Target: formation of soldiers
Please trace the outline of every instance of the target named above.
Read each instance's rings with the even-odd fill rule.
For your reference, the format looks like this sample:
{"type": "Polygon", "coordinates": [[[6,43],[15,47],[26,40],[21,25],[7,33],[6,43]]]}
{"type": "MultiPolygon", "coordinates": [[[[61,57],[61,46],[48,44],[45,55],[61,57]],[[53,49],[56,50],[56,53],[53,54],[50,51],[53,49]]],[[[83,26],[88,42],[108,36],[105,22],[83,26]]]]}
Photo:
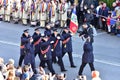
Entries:
{"type": "Polygon", "coordinates": [[[46,23],[47,22],[51,22],[55,23],[54,22],[59,20],[62,28],[64,24],[67,19],[67,11],[69,7],[70,9],[70,2],[66,2],[65,0],[58,0],[60,1],[54,0],[20,0],[22,1],[18,0],[0,0],[0,19],[6,21],[6,22],[10,22],[12,20],[17,24],[21,20],[23,25],[27,25],[29,21],[29,23],[33,26],[36,26],[38,23],[40,27],[44,27],[46,23]]]}
{"type": "Polygon", "coordinates": [[[73,68],[75,68],[76,67],[73,61],[72,52],[72,40],[71,38],[72,36],[68,28],[66,26],[64,29],[62,32],[63,33],[59,33],[55,27],[52,31],[51,29],[51,27],[48,23],[48,25],[46,25],[46,28],[43,35],[42,33],[41,35],[40,28],[36,28],[35,31],[32,36],[29,35],[29,31],[28,29],[24,30],[24,31],[21,37],[20,55],[19,62],[19,66],[22,66],[22,63],[24,59],[24,64],[28,65],[30,63],[32,66],[33,72],[36,67],[35,64],[35,59],[36,55],[38,55],[40,60],[40,62],[39,66],[44,67],[42,68],[46,67],[46,63],[48,67],[48,68],[52,74],[55,74],[55,72],[53,68],[52,63],[57,63],[60,67],[60,69],[62,72],[67,71],[64,66],[64,64],[63,60],[62,60],[66,52],[67,53],[68,53],[69,58],[70,62],[70,66],[73,68]]]}

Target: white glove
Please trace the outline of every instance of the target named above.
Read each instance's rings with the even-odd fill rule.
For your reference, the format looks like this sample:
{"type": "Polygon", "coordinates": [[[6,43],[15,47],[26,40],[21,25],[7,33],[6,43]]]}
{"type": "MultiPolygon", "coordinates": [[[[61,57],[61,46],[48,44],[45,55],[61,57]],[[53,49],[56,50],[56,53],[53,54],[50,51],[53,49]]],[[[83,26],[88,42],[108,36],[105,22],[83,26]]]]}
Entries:
{"type": "Polygon", "coordinates": [[[53,41],[50,42],[51,44],[55,42],[53,41]]]}
{"type": "Polygon", "coordinates": [[[60,36],[58,36],[57,39],[60,39],[60,36]]]}

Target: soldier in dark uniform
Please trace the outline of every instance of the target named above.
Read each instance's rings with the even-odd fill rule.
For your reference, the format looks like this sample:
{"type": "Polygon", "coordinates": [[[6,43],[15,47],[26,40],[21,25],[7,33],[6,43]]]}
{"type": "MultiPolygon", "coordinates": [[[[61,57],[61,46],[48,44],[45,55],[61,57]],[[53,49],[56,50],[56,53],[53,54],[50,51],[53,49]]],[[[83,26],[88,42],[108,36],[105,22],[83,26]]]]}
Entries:
{"type": "Polygon", "coordinates": [[[34,33],[32,37],[33,39],[34,50],[35,58],[38,53],[38,55],[40,60],[40,48],[41,36],[40,30],[39,29],[41,28],[36,28],[34,33]]]}
{"type": "Polygon", "coordinates": [[[41,40],[41,34],[39,29],[41,28],[36,28],[34,33],[32,37],[33,38],[33,42],[35,49],[35,58],[38,53],[39,58],[40,56],[40,47],[39,49],[41,40]]]}
{"type": "Polygon", "coordinates": [[[35,71],[35,61],[34,52],[34,48],[32,42],[33,42],[33,38],[31,37],[30,36],[29,40],[26,45],[27,47],[27,53],[25,54],[24,61],[25,66],[26,65],[31,64],[32,70],[35,71]]]}
{"type": "Polygon", "coordinates": [[[49,38],[45,35],[40,35],[42,36],[42,40],[40,44],[41,54],[40,55],[41,63],[40,61],[40,66],[44,67],[44,64],[47,63],[48,68],[52,74],[55,74],[55,72],[52,65],[52,56],[51,47],[51,43],[50,39],[47,39],[49,38]]]}
{"type": "MultiPolygon", "coordinates": [[[[66,71],[68,70],[65,70],[62,58],[62,49],[60,43],[61,40],[63,40],[63,38],[59,33],[58,35],[57,29],[53,29],[53,34],[51,35],[51,39],[54,43],[52,45],[53,54],[52,52],[53,56],[52,54],[52,59],[54,59],[57,57],[58,59],[58,63],[60,66],[62,72],[66,71]]],[[[53,61],[54,61],[55,60],[53,60],[53,61]]]]}
{"type": "Polygon", "coordinates": [[[73,68],[77,67],[74,65],[72,54],[72,41],[71,37],[72,37],[70,33],[68,28],[65,27],[63,33],[62,31],[62,35],[64,39],[62,42],[62,54],[63,52],[62,56],[64,56],[66,52],[67,53],[68,53],[69,58],[71,67],[73,68]]]}
{"type": "Polygon", "coordinates": [[[29,29],[25,29],[27,30],[24,30],[24,32],[21,37],[21,43],[20,48],[20,52],[19,65],[20,67],[22,64],[22,60],[23,62],[24,58],[28,51],[28,47],[27,44],[29,43],[30,37],[29,33],[28,32],[29,29]]]}
{"type": "Polygon", "coordinates": [[[45,36],[46,34],[49,38],[51,35],[51,27],[49,23],[48,26],[47,24],[44,32],[45,36]]]}
{"type": "Polygon", "coordinates": [[[86,37],[86,42],[84,44],[83,48],[84,52],[82,58],[82,63],[80,67],[79,72],[79,73],[77,74],[82,75],[83,70],[87,63],[88,63],[91,69],[91,71],[94,71],[95,70],[93,62],[94,62],[93,48],[93,47],[90,41],[90,37],[88,35],[84,35],[85,39],[86,37]]]}

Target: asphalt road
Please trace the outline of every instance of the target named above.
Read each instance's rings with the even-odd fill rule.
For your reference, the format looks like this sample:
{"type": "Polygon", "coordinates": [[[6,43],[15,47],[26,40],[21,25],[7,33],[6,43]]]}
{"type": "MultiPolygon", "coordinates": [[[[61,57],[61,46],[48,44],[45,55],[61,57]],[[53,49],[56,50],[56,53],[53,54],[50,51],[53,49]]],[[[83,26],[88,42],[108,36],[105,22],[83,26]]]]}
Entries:
{"type": "MultiPolygon", "coordinates": [[[[95,61],[94,63],[96,70],[100,71],[100,76],[102,80],[119,80],[120,72],[120,38],[112,35],[110,35],[104,32],[100,31],[98,31],[98,36],[95,37],[95,41],[93,45],[94,45],[94,51],[95,61]]],[[[17,24],[2,22],[0,22],[0,57],[3,57],[5,59],[5,63],[7,63],[8,59],[13,58],[15,60],[15,64],[17,67],[18,63],[18,62],[20,51],[19,47],[20,43],[20,37],[24,29],[29,28],[30,30],[30,32],[31,36],[35,28],[32,28],[28,26],[22,26],[21,24],[17,24]]],[[[65,68],[69,71],[65,72],[67,76],[67,80],[72,80],[77,77],[79,68],[81,63],[81,57],[83,52],[82,47],[84,42],[77,36],[77,34],[73,36],[73,50],[74,62],[77,67],[78,68],[70,68],[69,60],[67,55],[63,58],[64,60],[64,62],[65,68]]],[[[87,77],[87,80],[91,80],[91,72],[89,66],[87,65],[84,70],[83,75],[84,73],[87,77]]],[[[60,70],[59,66],[56,64],[53,65],[56,72],[57,73],[61,73],[60,70]]],[[[36,60],[36,64],[38,67],[39,62],[40,62],[37,56],[36,60]]],[[[40,31],[42,32],[45,30],[43,29],[40,31]]],[[[46,72],[48,72],[47,68],[46,70],[45,68],[46,72]]]]}

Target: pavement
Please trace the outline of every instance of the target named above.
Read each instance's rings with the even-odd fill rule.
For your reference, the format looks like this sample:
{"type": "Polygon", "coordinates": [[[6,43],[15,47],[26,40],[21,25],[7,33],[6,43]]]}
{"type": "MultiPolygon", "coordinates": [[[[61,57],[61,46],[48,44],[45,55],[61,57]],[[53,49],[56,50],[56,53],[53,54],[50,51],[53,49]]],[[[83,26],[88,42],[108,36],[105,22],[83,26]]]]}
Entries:
{"type": "MultiPolygon", "coordinates": [[[[119,80],[120,72],[120,37],[115,36],[108,34],[105,32],[98,30],[98,34],[95,38],[95,41],[93,45],[94,47],[94,52],[95,61],[94,63],[96,71],[97,69],[100,73],[100,76],[102,80],[119,80]]],[[[30,34],[32,35],[35,29],[29,26],[24,26],[20,24],[16,24],[4,22],[0,22],[0,57],[3,57],[5,59],[5,63],[9,62],[8,61],[8,59],[13,58],[15,61],[15,66],[19,65],[18,64],[18,61],[20,53],[20,47],[19,49],[20,41],[20,37],[23,32],[23,30],[29,28],[30,30],[30,34]]],[[[78,34],[74,35],[73,35],[72,41],[73,39],[73,52],[74,62],[77,67],[78,68],[71,68],[70,66],[69,59],[67,53],[63,58],[65,67],[68,71],[64,73],[67,75],[67,79],[65,80],[71,80],[75,79],[78,75],[78,71],[81,63],[81,57],[83,53],[83,45],[84,41],[82,41],[82,39],[78,37],[78,34]]],[[[90,65],[87,65],[84,70],[83,73],[84,74],[87,76],[87,80],[91,80],[91,72],[89,66],[90,65]]],[[[53,66],[55,70],[56,73],[61,73],[60,70],[59,66],[57,64],[53,64],[53,66]]],[[[36,65],[38,66],[40,61],[37,55],[36,60],[36,65]]],[[[41,29],[42,34],[44,31],[44,29],[41,29]]],[[[46,72],[50,72],[46,69],[45,68],[46,72]]]]}

